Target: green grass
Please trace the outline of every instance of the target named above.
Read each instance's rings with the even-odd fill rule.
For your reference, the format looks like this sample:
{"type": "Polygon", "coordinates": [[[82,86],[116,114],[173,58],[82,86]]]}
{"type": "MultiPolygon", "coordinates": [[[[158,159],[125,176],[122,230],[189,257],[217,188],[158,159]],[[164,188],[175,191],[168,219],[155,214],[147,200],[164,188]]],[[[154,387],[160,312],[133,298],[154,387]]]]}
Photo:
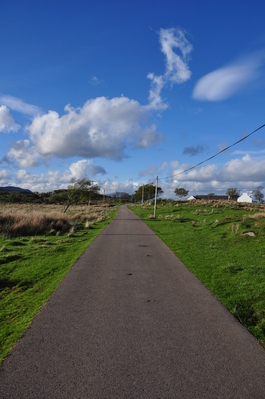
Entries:
{"type": "Polygon", "coordinates": [[[226,204],[202,204],[178,204],[170,206],[158,206],[156,219],[153,219],[153,209],[135,207],[131,208],[165,243],[187,267],[238,319],[265,346],[265,215],[259,206],[247,207],[240,207],[235,204],[231,207],[226,204]],[[255,234],[255,236],[248,235],[248,233],[255,234]]]}
{"type": "Polygon", "coordinates": [[[0,357],[0,362],[12,348],[15,343],[31,324],[33,318],[42,307],[71,267],[91,242],[105,227],[116,214],[117,209],[108,212],[105,220],[99,221],[87,228],[85,227],[85,223],[78,223],[78,230],[74,232],[62,234],[52,231],[44,235],[31,237],[28,236],[12,238],[0,237],[0,357]]]}

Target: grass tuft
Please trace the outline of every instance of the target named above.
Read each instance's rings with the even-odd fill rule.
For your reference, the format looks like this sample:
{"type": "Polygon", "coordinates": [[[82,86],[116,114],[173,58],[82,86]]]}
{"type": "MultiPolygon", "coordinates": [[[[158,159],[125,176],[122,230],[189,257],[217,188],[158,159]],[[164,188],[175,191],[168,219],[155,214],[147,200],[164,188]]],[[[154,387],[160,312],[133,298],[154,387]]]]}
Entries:
{"type": "Polygon", "coordinates": [[[65,216],[62,206],[39,205],[32,209],[32,205],[19,205],[6,205],[1,207],[0,218],[0,299],[1,303],[0,310],[0,362],[12,348],[14,344],[29,326],[33,318],[47,300],[67,272],[89,244],[102,230],[115,215],[118,209],[113,207],[108,209],[101,207],[72,207],[70,212],[65,216]],[[83,221],[90,219],[90,224],[94,223],[92,228],[88,230],[83,221]],[[101,222],[97,221],[101,217],[101,222]]]}
{"type": "Polygon", "coordinates": [[[265,345],[265,251],[264,247],[265,233],[265,206],[253,204],[239,204],[232,202],[199,201],[191,203],[185,202],[178,202],[173,209],[179,213],[175,219],[171,219],[172,211],[171,207],[158,205],[157,212],[158,223],[149,217],[150,209],[142,209],[136,206],[132,207],[133,211],[141,217],[191,271],[207,286],[243,325],[265,345]]]}

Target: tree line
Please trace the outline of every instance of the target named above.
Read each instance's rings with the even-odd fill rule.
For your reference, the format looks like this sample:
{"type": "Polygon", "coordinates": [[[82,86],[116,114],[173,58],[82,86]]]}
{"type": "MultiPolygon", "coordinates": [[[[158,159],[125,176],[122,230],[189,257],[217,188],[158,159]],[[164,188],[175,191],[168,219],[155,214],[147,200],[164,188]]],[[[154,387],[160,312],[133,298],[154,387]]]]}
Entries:
{"type": "MultiPolygon", "coordinates": [[[[102,199],[103,195],[100,195],[100,188],[98,184],[94,184],[91,180],[85,178],[81,179],[72,178],[70,184],[67,189],[57,190],[51,193],[25,193],[15,192],[9,193],[5,191],[0,191],[0,202],[34,202],[57,203],[64,203],[64,213],[71,205],[83,203],[89,205],[91,201],[102,199]]],[[[140,186],[132,195],[126,192],[121,192],[117,191],[110,196],[105,196],[119,202],[141,202],[142,200],[145,202],[154,199],[155,195],[156,186],[152,184],[146,184],[140,186]]],[[[264,186],[259,186],[251,192],[254,197],[259,203],[263,202],[264,195],[262,192],[264,186]]],[[[189,195],[189,191],[183,187],[177,187],[174,191],[175,195],[181,200],[189,195]]],[[[232,200],[236,200],[241,194],[237,188],[227,188],[226,195],[232,200]]],[[[165,192],[158,186],[157,191],[158,197],[165,192]]],[[[208,198],[214,197],[215,193],[209,193],[208,198]]]]}
{"type": "MultiPolygon", "coordinates": [[[[262,191],[264,187],[259,185],[256,189],[252,190],[252,194],[256,200],[260,203],[264,202],[263,201],[264,195],[262,191]]],[[[232,200],[237,200],[240,196],[240,191],[236,188],[228,188],[226,192],[227,197],[232,200]]],[[[189,191],[184,188],[180,187],[181,188],[176,188],[174,191],[176,195],[180,200],[188,195],[189,191]]],[[[209,199],[215,195],[214,193],[209,193],[208,195],[209,199]]]]}

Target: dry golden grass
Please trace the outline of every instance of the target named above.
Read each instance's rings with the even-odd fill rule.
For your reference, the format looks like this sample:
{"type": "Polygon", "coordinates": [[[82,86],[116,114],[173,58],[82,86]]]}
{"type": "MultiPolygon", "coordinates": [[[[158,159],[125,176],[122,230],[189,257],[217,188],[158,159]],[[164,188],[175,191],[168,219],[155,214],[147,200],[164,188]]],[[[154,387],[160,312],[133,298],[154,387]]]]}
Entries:
{"type": "Polygon", "coordinates": [[[253,219],[258,220],[264,218],[265,218],[265,213],[259,213],[249,216],[253,219]]]}
{"type": "Polygon", "coordinates": [[[5,236],[10,236],[14,237],[18,236],[39,235],[49,232],[55,234],[58,232],[68,232],[73,233],[77,228],[76,223],[82,222],[89,228],[90,224],[104,221],[108,216],[108,207],[104,206],[72,206],[67,214],[63,213],[63,207],[59,205],[44,205],[38,204],[34,205],[30,204],[7,204],[1,206],[0,213],[0,235],[5,236]]]}

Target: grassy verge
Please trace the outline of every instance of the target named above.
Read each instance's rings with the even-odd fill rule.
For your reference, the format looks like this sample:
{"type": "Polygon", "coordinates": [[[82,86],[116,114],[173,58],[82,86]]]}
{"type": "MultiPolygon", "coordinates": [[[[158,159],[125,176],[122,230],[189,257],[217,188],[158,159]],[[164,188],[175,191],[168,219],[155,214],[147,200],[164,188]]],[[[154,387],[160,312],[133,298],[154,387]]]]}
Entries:
{"type": "Polygon", "coordinates": [[[105,227],[117,213],[117,208],[71,207],[67,216],[62,214],[62,207],[40,205],[34,209],[30,206],[23,205],[1,206],[0,217],[0,345],[0,363],[7,354],[21,335],[25,332],[34,317],[75,262],[91,242],[105,227]]]}
{"type": "Polygon", "coordinates": [[[147,207],[142,209],[138,206],[131,208],[166,244],[177,256],[210,290],[238,319],[255,336],[265,345],[265,208],[257,205],[248,206],[226,203],[216,203],[207,201],[193,204],[179,203],[168,206],[159,205],[157,212],[157,218],[153,220],[153,210],[147,207]]]}

